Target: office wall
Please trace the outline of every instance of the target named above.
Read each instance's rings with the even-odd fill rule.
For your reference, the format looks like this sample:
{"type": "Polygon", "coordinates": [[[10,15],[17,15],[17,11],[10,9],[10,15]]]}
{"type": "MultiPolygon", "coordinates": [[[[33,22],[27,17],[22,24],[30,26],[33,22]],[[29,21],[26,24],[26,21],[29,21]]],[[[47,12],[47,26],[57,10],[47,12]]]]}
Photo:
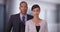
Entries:
{"type": "Polygon", "coordinates": [[[4,22],[4,5],[1,5],[0,3],[0,32],[3,32],[3,28],[4,22]]]}
{"type": "Polygon", "coordinates": [[[3,32],[4,20],[4,0],[0,0],[0,32],[3,32]]]}
{"type": "Polygon", "coordinates": [[[57,15],[58,27],[58,32],[60,32],[60,4],[57,5],[57,9],[58,13],[57,11],[58,14],[57,15]]]}

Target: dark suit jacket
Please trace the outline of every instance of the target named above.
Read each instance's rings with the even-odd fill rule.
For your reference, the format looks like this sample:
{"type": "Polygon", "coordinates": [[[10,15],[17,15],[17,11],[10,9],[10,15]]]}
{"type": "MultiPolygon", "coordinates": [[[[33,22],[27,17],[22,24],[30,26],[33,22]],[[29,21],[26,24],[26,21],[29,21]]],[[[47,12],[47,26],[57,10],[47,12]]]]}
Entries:
{"type": "MultiPolygon", "coordinates": [[[[19,14],[13,15],[10,17],[7,27],[6,32],[10,32],[12,27],[13,27],[13,28],[12,32],[25,32],[25,23],[24,25],[20,18],[20,12],[19,14]]],[[[27,20],[29,20],[33,18],[33,16],[27,14],[27,20]]]]}

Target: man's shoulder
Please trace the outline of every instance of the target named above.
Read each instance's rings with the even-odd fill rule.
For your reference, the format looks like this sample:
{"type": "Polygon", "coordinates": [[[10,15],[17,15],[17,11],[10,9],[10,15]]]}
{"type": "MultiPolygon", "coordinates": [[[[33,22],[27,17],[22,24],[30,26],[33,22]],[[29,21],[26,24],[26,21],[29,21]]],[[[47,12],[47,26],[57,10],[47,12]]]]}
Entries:
{"type": "Polygon", "coordinates": [[[18,14],[11,15],[11,17],[18,17],[19,16],[19,12],[18,14]]]}

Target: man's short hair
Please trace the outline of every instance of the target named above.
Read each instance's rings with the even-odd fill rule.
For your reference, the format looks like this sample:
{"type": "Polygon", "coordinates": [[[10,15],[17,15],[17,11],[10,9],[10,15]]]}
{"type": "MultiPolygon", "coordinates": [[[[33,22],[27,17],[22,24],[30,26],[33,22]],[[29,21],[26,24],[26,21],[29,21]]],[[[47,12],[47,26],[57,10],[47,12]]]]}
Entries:
{"type": "Polygon", "coordinates": [[[27,6],[27,2],[23,1],[21,3],[20,1],[20,5],[23,3],[25,3],[27,6]]]}

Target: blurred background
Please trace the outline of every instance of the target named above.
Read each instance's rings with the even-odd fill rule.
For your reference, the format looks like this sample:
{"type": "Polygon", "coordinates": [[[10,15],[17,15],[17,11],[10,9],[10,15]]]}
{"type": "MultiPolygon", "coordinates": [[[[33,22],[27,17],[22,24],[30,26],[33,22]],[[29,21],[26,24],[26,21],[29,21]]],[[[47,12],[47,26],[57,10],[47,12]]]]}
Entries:
{"type": "Polygon", "coordinates": [[[6,29],[6,24],[8,21],[11,15],[12,15],[16,14],[20,12],[19,7],[19,3],[22,1],[26,1],[28,4],[28,12],[26,13],[31,14],[32,14],[31,9],[32,5],[37,4],[41,7],[41,12],[39,16],[41,18],[46,20],[48,24],[48,31],[51,32],[60,32],[60,0],[0,0],[0,32],[4,32],[5,27],[6,29]]]}

